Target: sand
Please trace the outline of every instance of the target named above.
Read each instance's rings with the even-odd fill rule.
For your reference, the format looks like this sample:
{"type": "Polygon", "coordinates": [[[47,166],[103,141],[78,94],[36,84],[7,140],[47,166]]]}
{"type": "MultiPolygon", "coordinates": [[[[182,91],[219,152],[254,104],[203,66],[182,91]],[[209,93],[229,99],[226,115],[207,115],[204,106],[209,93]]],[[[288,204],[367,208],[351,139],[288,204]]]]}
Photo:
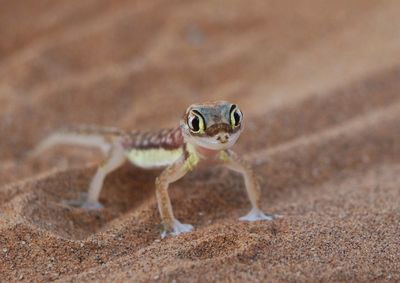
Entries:
{"type": "Polygon", "coordinates": [[[2,1],[0,18],[0,281],[121,282],[167,282],[384,281],[400,281],[400,51],[400,3],[396,1],[250,1],[111,1],[27,1],[2,1]],[[263,188],[262,206],[266,212],[280,214],[282,218],[267,222],[244,223],[237,221],[250,207],[240,176],[224,169],[208,168],[194,172],[172,186],[170,191],[175,212],[179,219],[196,227],[191,234],[160,239],[160,222],[154,194],[154,179],[160,171],[143,171],[128,164],[107,177],[101,199],[106,208],[100,212],[89,212],[63,205],[63,200],[77,198],[86,188],[101,158],[99,151],[79,148],[57,147],[34,160],[27,155],[34,145],[52,131],[66,125],[92,124],[132,129],[150,129],[175,126],[186,107],[191,103],[219,99],[232,100],[242,107],[247,127],[234,149],[253,164],[263,188]]]}

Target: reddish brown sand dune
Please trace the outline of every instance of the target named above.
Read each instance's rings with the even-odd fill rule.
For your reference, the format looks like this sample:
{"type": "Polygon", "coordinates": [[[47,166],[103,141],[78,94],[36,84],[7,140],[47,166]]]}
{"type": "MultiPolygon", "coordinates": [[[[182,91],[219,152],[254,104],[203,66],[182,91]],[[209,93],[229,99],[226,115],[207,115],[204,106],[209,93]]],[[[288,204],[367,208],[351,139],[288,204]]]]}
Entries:
{"type": "Polygon", "coordinates": [[[0,281],[37,281],[58,280],[62,282],[159,281],[165,282],[250,281],[400,281],[400,3],[396,1],[319,1],[315,0],[297,1],[156,1],[52,1],[48,0],[0,1],[0,281]],[[107,178],[101,198],[106,208],[100,212],[88,212],[63,205],[62,200],[75,198],[85,190],[101,158],[95,150],[58,147],[33,160],[26,157],[30,149],[48,133],[62,126],[81,123],[115,126],[127,129],[144,129],[175,126],[186,106],[194,102],[218,99],[232,100],[240,104],[245,115],[246,129],[235,149],[253,164],[263,186],[263,207],[265,211],[282,215],[281,219],[269,222],[243,223],[236,220],[250,209],[241,178],[236,174],[220,169],[207,169],[194,172],[171,187],[172,200],[178,218],[197,227],[192,233],[160,240],[159,220],[154,194],[154,179],[159,172],[146,172],[127,165],[107,178]]]}

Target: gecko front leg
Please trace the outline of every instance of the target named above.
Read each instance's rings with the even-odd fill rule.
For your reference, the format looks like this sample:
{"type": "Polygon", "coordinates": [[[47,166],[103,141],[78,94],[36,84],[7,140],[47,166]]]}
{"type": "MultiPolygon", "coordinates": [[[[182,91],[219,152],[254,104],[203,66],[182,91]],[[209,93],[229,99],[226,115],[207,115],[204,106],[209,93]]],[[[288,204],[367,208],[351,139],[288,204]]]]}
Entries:
{"type": "Polygon", "coordinates": [[[230,150],[226,151],[221,151],[220,158],[223,162],[224,166],[243,175],[247,193],[251,203],[252,207],[251,211],[246,215],[238,219],[244,221],[273,220],[273,216],[264,214],[261,209],[261,189],[256,177],[250,165],[239,157],[237,154],[230,150]]]}
{"type": "Polygon", "coordinates": [[[191,163],[191,157],[186,160],[183,156],[170,166],[166,168],[156,180],[156,196],[159,210],[164,230],[161,235],[162,238],[166,237],[169,234],[176,235],[192,231],[193,226],[189,224],[183,224],[178,220],[174,216],[172,207],[168,192],[169,183],[170,184],[178,180],[183,177],[186,173],[192,169],[195,164],[191,163]]]}

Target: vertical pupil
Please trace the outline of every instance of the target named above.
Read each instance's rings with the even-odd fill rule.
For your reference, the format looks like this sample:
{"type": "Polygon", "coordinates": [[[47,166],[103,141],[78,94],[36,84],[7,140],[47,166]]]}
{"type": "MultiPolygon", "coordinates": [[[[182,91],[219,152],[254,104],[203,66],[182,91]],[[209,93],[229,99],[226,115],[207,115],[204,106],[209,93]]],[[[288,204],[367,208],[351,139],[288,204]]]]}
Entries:
{"type": "Polygon", "coordinates": [[[235,126],[237,126],[240,122],[240,116],[238,112],[236,110],[234,113],[234,118],[235,126]]]}
{"type": "Polygon", "coordinates": [[[199,131],[200,129],[199,125],[200,123],[199,119],[196,115],[192,120],[191,122],[192,128],[195,131],[199,131]]]}

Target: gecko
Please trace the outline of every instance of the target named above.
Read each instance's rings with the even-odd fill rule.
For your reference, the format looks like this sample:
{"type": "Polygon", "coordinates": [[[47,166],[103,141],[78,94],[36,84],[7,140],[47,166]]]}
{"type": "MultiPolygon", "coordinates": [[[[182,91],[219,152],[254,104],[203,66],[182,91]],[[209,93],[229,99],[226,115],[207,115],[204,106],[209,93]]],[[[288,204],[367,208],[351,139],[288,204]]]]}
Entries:
{"type": "Polygon", "coordinates": [[[68,128],[51,134],[40,143],[34,151],[36,155],[56,145],[63,144],[96,147],[105,155],[104,161],[98,168],[90,183],[87,196],[80,200],[70,200],[69,204],[90,210],[102,208],[99,198],[103,183],[107,175],[121,166],[127,161],[138,167],[148,169],[163,168],[162,172],[156,179],[155,183],[157,204],[163,227],[161,237],[189,232],[193,230],[193,225],[181,223],[174,215],[168,191],[170,184],[180,179],[200,165],[221,165],[242,174],[248,197],[252,207],[249,213],[239,219],[243,221],[272,220],[274,215],[265,214],[261,209],[261,189],[255,174],[250,165],[237,154],[231,148],[237,141],[243,130],[243,114],[237,105],[226,101],[217,101],[190,105],[185,112],[177,128],[148,131],[126,131],[114,128],[87,126],[68,128]]]}

